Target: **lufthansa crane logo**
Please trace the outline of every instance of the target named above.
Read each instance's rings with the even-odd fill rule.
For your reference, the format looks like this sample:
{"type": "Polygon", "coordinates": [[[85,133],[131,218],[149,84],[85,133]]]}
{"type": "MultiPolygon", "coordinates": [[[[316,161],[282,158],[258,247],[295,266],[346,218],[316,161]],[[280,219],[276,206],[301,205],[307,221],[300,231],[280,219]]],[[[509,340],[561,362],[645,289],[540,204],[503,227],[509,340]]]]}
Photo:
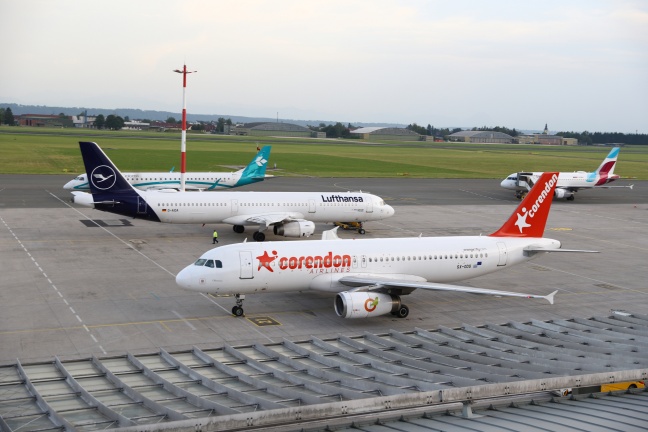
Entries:
{"type": "Polygon", "coordinates": [[[114,171],[110,166],[102,165],[95,168],[92,172],[90,176],[90,180],[95,188],[101,190],[107,190],[114,186],[116,182],[116,175],[114,171]]]}

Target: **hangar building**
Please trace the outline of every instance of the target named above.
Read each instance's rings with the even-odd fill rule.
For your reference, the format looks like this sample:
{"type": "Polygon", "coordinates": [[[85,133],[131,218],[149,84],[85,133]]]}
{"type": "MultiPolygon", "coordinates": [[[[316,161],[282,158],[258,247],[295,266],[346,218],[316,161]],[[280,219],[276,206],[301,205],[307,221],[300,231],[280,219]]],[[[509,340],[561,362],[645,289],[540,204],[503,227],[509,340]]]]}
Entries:
{"type": "Polygon", "coordinates": [[[447,140],[457,142],[482,143],[514,143],[514,137],[504,133],[492,131],[460,131],[447,136],[447,140]]]}
{"type": "Polygon", "coordinates": [[[378,127],[364,127],[351,131],[352,134],[359,135],[359,138],[366,141],[384,141],[388,140],[409,141],[417,141],[424,140],[425,137],[415,132],[408,129],[402,128],[378,127]]]}
{"type": "Polygon", "coordinates": [[[231,129],[230,133],[236,135],[259,136],[272,136],[295,137],[303,137],[307,138],[314,137],[319,137],[316,133],[305,127],[289,123],[257,122],[255,123],[247,123],[231,129]]]}

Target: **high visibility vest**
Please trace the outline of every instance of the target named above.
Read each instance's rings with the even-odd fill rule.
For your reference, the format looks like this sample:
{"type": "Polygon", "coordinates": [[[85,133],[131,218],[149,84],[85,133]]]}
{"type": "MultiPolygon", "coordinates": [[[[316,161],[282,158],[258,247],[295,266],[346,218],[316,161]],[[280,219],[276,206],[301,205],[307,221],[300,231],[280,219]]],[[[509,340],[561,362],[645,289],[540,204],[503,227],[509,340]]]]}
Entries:
{"type": "Polygon", "coordinates": [[[216,238],[218,237],[218,235],[216,231],[213,233],[213,237],[216,238]]]}

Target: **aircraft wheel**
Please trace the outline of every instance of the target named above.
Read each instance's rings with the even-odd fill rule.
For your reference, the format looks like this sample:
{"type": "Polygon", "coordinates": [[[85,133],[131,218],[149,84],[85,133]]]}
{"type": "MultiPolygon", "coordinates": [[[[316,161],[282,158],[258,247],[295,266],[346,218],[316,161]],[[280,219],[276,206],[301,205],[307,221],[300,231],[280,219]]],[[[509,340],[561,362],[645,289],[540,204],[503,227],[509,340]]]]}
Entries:
{"type": "Polygon", "coordinates": [[[358,233],[362,235],[366,234],[365,233],[365,230],[363,228],[359,228],[361,229],[358,229],[358,233]]]}
{"type": "Polygon", "coordinates": [[[240,225],[234,225],[233,228],[234,232],[239,233],[239,234],[244,232],[244,226],[240,225]]]}
{"type": "Polygon", "coordinates": [[[570,201],[574,201],[575,197],[576,196],[572,195],[568,197],[567,200],[570,201]]]}
{"type": "Polygon", "coordinates": [[[235,305],[232,309],[232,313],[233,315],[238,317],[243,316],[244,312],[242,307],[236,306],[235,305]]]}
{"type": "Polygon", "coordinates": [[[397,312],[396,311],[396,316],[399,318],[405,318],[408,316],[409,312],[409,308],[405,305],[401,305],[401,306],[397,312]]]}
{"type": "Polygon", "coordinates": [[[253,235],[253,239],[258,242],[263,242],[265,239],[265,234],[257,231],[253,235]]]}

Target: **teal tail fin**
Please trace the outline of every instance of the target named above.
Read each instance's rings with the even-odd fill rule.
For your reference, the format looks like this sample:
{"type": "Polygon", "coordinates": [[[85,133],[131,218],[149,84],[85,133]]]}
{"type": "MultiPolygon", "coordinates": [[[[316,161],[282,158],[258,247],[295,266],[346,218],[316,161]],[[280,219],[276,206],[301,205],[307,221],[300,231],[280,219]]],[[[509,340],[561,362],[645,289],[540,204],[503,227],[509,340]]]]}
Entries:
{"type": "Polygon", "coordinates": [[[253,160],[249,163],[242,173],[237,186],[256,182],[264,180],[267,166],[270,155],[271,146],[264,146],[257,154],[253,160]]]}

